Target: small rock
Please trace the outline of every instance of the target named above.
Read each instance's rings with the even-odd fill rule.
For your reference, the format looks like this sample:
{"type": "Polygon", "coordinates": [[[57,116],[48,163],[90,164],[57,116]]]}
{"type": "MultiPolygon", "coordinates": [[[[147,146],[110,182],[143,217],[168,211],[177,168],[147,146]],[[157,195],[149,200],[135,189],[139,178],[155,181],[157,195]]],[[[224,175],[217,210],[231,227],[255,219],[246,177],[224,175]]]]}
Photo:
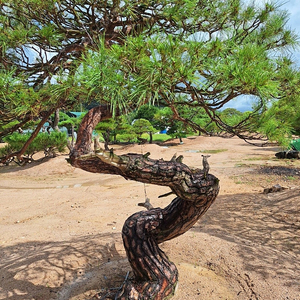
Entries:
{"type": "Polygon", "coordinates": [[[277,184],[275,185],[270,188],[265,188],[263,192],[265,194],[270,193],[279,192],[287,188],[281,186],[278,184],[277,184]]]}

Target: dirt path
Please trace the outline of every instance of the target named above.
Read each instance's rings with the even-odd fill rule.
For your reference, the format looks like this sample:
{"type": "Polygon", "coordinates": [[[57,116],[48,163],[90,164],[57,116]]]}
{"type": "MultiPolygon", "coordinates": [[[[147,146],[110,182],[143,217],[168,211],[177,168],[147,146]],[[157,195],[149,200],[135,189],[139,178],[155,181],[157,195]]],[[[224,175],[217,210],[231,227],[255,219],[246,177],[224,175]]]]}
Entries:
{"type": "MultiPolygon", "coordinates": [[[[300,184],[300,161],[277,160],[273,154],[280,149],[273,147],[257,148],[235,138],[227,139],[212,137],[197,137],[184,140],[184,144],[168,143],[162,146],[152,145],[118,147],[117,152],[151,152],[151,157],[169,159],[176,153],[184,156],[184,164],[202,169],[202,153],[210,153],[211,173],[220,178],[221,188],[219,197],[204,217],[187,234],[161,245],[164,250],[179,269],[179,286],[173,300],[216,299],[265,300],[300,300],[300,184]],[[287,188],[282,193],[262,194],[263,189],[278,183],[287,188]]],[[[88,299],[101,288],[121,285],[130,269],[125,256],[120,234],[125,219],[140,209],[136,204],[143,201],[145,189],[154,206],[165,206],[172,200],[172,196],[158,199],[159,195],[168,192],[168,188],[146,185],[114,176],[88,173],[71,167],[65,160],[66,156],[61,156],[40,164],[33,164],[26,167],[4,167],[0,169],[0,299],[21,300],[88,299]]]]}

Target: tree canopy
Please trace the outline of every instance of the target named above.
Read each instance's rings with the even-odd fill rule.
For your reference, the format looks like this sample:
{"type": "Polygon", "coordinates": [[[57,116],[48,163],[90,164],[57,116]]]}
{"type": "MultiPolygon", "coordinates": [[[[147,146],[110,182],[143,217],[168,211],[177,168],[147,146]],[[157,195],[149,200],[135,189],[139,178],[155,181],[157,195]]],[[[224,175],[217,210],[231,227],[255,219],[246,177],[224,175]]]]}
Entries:
{"type": "Polygon", "coordinates": [[[0,74],[0,108],[2,116],[0,122],[0,138],[33,120],[46,120],[49,115],[58,108],[69,110],[83,102],[108,103],[113,111],[126,112],[148,102],[170,107],[175,118],[202,132],[207,132],[205,127],[179,114],[182,106],[202,110],[220,129],[245,138],[257,115],[262,116],[272,102],[283,101],[289,106],[289,101],[299,98],[299,72],[291,60],[290,50],[297,46],[298,39],[295,33],[286,26],[288,15],[276,1],[258,5],[238,0],[220,1],[200,1],[190,0],[168,1],[156,1],[42,0],[9,0],[0,4],[0,74]],[[253,98],[253,111],[234,125],[227,123],[217,111],[231,101],[238,101],[245,95],[253,98]]]}

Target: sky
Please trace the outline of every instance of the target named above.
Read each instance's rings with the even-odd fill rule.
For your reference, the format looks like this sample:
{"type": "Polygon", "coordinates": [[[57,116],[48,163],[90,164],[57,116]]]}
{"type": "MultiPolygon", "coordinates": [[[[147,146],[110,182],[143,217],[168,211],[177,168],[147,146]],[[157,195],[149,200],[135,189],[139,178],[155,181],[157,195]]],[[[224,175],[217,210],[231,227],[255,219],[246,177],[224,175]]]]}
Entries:
{"type": "MultiPolygon", "coordinates": [[[[287,24],[287,27],[292,30],[296,32],[296,33],[299,37],[299,43],[300,41],[300,0],[281,0],[280,3],[284,3],[283,4],[281,8],[287,10],[289,14],[289,20],[287,24]]],[[[235,108],[243,112],[246,111],[251,110],[251,107],[252,99],[249,95],[249,97],[241,96],[243,97],[237,98],[238,99],[232,101],[223,107],[223,109],[230,107],[231,108],[235,108]]],[[[300,45],[297,49],[293,50],[291,50],[291,57],[299,67],[300,69],[300,45]]],[[[256,0],[256,2],[260,2],[261,4],[261,0],[256,0]]]]}
{"type": "MultiPolygon", "coordinates": [[[[290,28],[295,30],[300,37],[300,1],[298,0],[286,0],[285,4],[282,7],[288,11],[290,15],[288,24],[287,24],[290,28]]],[[[293,54],[297,62],[297,64],[300,68],[300,46],[293,54]]]]}

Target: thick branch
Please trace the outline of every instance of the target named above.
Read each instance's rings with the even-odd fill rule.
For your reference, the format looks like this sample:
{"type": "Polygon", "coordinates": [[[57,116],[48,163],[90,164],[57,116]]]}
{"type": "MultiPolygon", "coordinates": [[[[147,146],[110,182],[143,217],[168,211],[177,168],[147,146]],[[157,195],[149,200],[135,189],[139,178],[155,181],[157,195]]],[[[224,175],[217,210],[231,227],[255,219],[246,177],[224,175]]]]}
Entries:
{"type": "Polygon", "coordinates": [[[91,172],[100,173],[116,174],[124,177],[124,178],[157,185],[169,186],[176,195],[186,200],[198,202],[205,198],[212,188],[217,190],[218,181],[215,177],[208,179],[209,177],[205,178],[204,172],[200,170],[196,172],[192,170],[184,164],[176,161],[177,160],[166,161],[162,159],[158,160],[154,160],[139,154],[116,155],[108,151],[101,150],[94,153],[88,154],[77,158],[73,157],[72,162],[73,165],[91,172]]]}
{"type": "Polygon", "coordinates": [[[101,105],[96,107],[95,107],[88,111],[88,112],[84,117],[77,133],[77,141],[75,146],[70,155],[72,157],[77,157],[80,155],[88,153],[91,151],[92,133],[95,127],[100,121],[100,120],[104,120],[112,117],[112,114],[110,110],[108,105],[101,105]]]}

